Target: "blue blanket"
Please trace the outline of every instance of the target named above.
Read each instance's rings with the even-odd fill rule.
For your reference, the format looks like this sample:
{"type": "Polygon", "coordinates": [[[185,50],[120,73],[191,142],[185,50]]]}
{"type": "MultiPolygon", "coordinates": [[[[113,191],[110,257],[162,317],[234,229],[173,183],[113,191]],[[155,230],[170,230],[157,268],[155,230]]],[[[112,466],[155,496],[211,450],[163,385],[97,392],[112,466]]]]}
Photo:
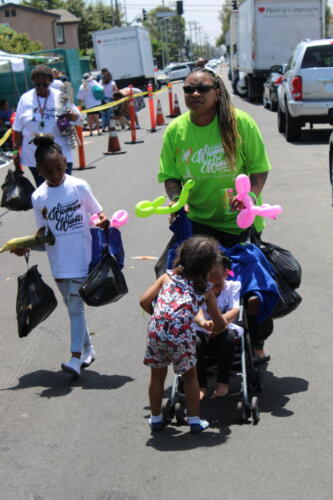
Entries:
{"type": "MultiPolygon", "coordinates": [[[[261,323],[270,317],[279,299],[279,290],[273,277],[274,273],[270,264],[260,249],[255,244],[238,244],[229,248],[221,246],[221,250],[231,259],[234,275],[233,279],[240,281],[242,285],[241,292],[241,297],[250,293],[254,293],[260,298],[260,307],[256,322],[261,323]]],[[[176,235],[176,240],[172,247],[168,250],[167,269],[171,269],[175,256],[176,250],[180,243],[192,235],[192,228],[191,221],[187,218],[184,210],[181,209],[169,229],[176,235]]]]}

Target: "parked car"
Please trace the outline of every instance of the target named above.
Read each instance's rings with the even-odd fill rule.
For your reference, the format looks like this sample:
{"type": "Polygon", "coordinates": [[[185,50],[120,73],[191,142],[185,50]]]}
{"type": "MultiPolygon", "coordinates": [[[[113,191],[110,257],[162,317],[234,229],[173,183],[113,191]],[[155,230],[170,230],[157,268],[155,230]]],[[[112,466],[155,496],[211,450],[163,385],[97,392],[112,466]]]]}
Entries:
{"type": "Polygon", "coordinates": [[[164,68],[163,72],[167,74],[170,80],[170,81],[175,80],[185,79],[191,71],[190,66],[186,63],[172,63],[164,68]]]}
{"type": "Polygon", "coordinates": [[[278,89],[278,131],[284,133],[287,141],[298,141],[301,136],[301,128],[308,122],[311,126],[315,123],[329,123],[328,111],[333,107],[333,38],[311,41],[302,41],[296,47],[289,61],[281,84],[278,89]]]}
{"type": "Polygon", "coordinates": [[[278,96],[277,91],[279,86],[282,82],[284,73],[287,66],[287,64],[282,65],[275,65],[270,68],[270,72],[264,84],[263,89],[263,103],[265,108],[273,111],[277,111],[278,103],[278,96]]]}
{"type": "MultiPolygon", "coordinates": [[[[332,132],[329,139],[329,176],[331,185],[332,193],[332,207],[333,205],[333,132],[332,132]]],[[[333,124],[333,107],[329,112],[329,122],[332,126],[333,124]]]]}
{"type": "Polygon", "coordinates": [[[170,79],[168,75],[163,71],[161,70],[157,70],[155,73],[155,78],[157,85],[158,88],[161,88],[162,85],[166,85],[169,83],[170,79]]]}

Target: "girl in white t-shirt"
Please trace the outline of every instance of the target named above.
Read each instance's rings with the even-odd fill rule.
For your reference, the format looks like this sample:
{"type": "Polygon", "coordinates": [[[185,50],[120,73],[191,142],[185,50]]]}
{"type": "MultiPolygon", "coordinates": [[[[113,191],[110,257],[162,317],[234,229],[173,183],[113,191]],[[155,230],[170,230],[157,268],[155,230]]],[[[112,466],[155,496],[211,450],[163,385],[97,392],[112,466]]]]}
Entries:
{"type": "Polygon", "coordinates": [[[211,273],[210,278],[212,285],[212,290],[216,297],[217,304],[224,319],[229,324],[224,332],[212,332],[213,324],[204,305],[195,319],[198,326],[196,326],[197,342],[197,369],[200,388],[200,399],[204,399],[207,394],[207,378],[206,367],[208,350],[211,350],[215,355],[218,364],[217,377],[217,385],[212,397],[221,397],[228,394],[229,386],[229,381],[234,355],[236,333],[240,327],[234,323],[237,319],[239,314],[239,310],[240,291],[241,285],[239,281],[226,280],[228,276],[230,267],[230,260],[226,257],[221,255],[221,260],[216,264],[211,273]]]}
{"type": "MultiPolygon", "coordinates": [[[[71,348],[71,357],[70,361],[61,365],[63,370],[75,376],[80,375],[80,369],[88,366],[95,360],[95,352],[88,331],[84,309],[84,304],[78,292],[80,287],[87,276],[91,257],[90,215],[98,213],[100,221],[96,225],[103,228],[108,225],[108,220],[100,205],[93,195],[89,185],[83,180],[66,174],[66,160],[60,147],[54,140],[52,134],[36,135],[33,141],[37,147],[35,155],[38,172],[46,180],[34,192],[32,196],[32,202],[38,229],[44,228],[47,224],[55,237],[55,245],[46,247],[52,274],[63,297],[70,317],[71,348]]],[[[25,250],[14,252],[22,255],[25,250]]]]}

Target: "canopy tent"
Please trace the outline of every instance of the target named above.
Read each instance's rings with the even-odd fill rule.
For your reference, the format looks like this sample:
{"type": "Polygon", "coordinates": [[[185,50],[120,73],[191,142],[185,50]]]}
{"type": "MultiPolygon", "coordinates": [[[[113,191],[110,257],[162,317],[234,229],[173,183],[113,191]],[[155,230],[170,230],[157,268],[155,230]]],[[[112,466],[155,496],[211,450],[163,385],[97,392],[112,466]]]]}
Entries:
{"type": "Polygon", "coordinates": [[[2,66],[7,65],[7,69],[9,63],[11,67],[12,68],[8,70],[11,71],[19,72],[24,71],[25,67],[24,66],[24,58],[18,55],[7,54],[6,52],[0,50],[0,65],[2,66]]]}

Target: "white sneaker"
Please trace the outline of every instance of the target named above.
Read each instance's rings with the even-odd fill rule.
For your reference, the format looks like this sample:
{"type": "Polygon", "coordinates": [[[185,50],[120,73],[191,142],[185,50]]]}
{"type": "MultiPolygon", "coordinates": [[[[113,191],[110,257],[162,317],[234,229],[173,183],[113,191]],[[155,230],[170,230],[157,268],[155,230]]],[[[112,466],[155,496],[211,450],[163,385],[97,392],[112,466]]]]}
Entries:
{"type": "Polygon", "coordinates": [[[81,360],[79,358],[73,357],[72,357],[68,363],[62,363],[61,366],[62,370],[76,377],[80,375],[81,364],[81,360]]]}
{"type": "Polygon", "coordinates": [[[85,368],[90,366],[94,361],[96,356],[93,345],[89,345],[86,350],[82,353],[81,358],[81,368],[85,368]]]}

